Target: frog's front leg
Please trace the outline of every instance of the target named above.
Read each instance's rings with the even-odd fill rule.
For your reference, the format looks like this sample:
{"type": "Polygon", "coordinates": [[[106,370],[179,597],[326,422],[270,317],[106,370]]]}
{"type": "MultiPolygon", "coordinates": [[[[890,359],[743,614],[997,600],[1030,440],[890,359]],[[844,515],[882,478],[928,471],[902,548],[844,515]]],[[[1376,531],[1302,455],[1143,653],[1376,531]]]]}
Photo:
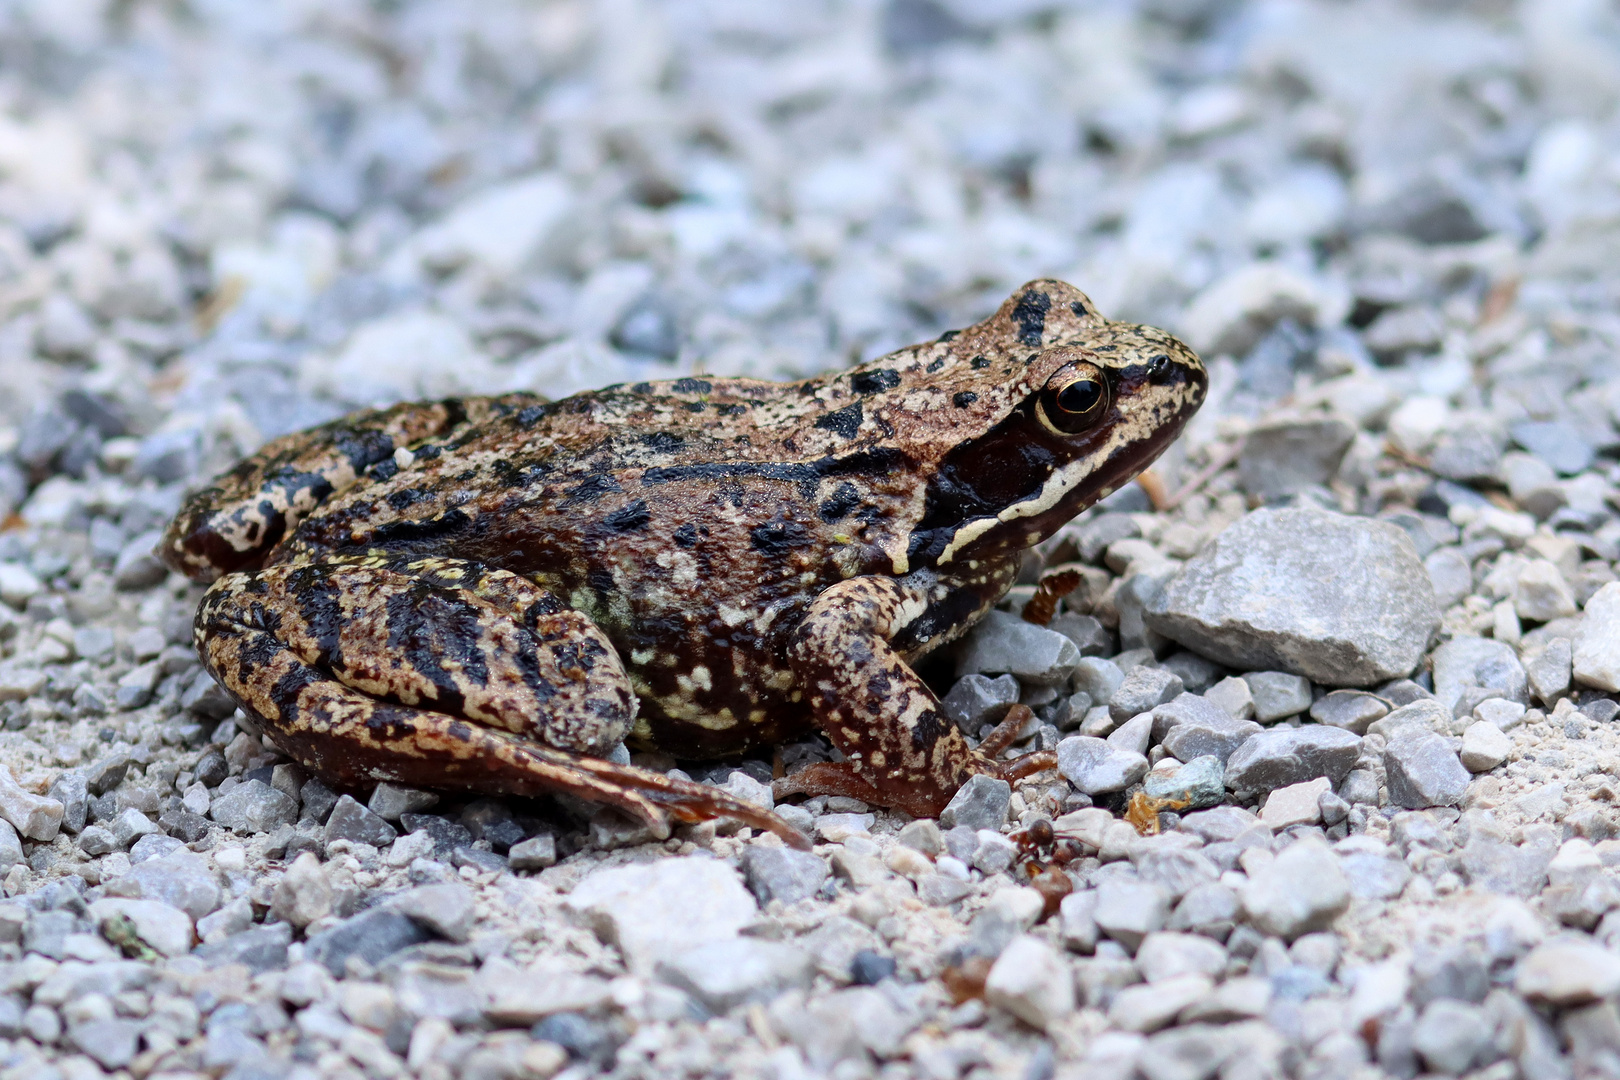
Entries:
{"type": "Polygon", "coordinates": [[[727,816],[776,832],[798,847],[809,843],[777,816],[715,789],[602,759],[627,732],[636,708],[628,679],[610,642],[594,624],[524,577],[459,560],[376,557],[347,558],[229,575],[208,591],[194,624],[198,650],[207,669],[283,751],[337,786],[364,789],[382,780],[418,787],[526,795],[561,792],[628,811],[668,833],[667,814],[688,822],[727,816]]]}
{"type": "Polygon", "coordinates": [[[888,577],[857,577],[822,591],[794,630],[789,646],[790,661],[821,728],[845,756],[844,762],[813,765],[776,784],[776,794],[844,794],[922,817],[936,817],[967,777],[980,772],[1013,779],[1056,765],[1050,755],[1030,755],[1004,764],[971,747],[957,726],[940,712],[937,698],[891,645],[894,638],[929,608],[924,591],[888,577]]]}

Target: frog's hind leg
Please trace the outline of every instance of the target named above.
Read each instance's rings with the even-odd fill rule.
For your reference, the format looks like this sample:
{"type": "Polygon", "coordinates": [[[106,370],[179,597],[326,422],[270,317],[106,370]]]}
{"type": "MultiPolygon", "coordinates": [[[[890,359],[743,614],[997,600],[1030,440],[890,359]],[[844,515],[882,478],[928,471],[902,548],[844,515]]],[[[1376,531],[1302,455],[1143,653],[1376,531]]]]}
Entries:
{"type": "Polygon", "coordinates": [[[211,581],[223,573],[257,566],[267,552],[325,500],[347,488],[376,466],[387,470],[396,451],[427,438],[452,435],[461,427],[542,401],[529,393],[401,404],[385,409],[362,410],[331,422],[273,440],[191,497],[168,528],[157,550],[170,567],[197,581],[211,581]]]}
{"type": "Polygon", "coordinates": [[[378,555],[229,575],[207,593],[197,615],[196,639],[204,665],[282,750],[336,785],[363,788],[384,780],[411,786],[521,795],[563,793],[628,811],[667,836],[669,817],[687,822],[730,816],[805,848],[807,840],[774,814],[709,787],[600,758],[623,738],[634,715],[634,698],[613,646],[593,623],[523,577],[455,559],[406,560],[378,555]]]}

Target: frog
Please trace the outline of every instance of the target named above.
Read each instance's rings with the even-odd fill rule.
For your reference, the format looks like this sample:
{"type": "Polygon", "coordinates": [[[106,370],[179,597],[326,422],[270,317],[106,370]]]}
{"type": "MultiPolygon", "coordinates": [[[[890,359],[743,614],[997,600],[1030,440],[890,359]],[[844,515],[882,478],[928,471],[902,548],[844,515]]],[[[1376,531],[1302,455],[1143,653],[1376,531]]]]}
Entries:
{"type": "Polygon", "coordinates": [[[974,775],[1017,781],[1056,766],[1050,750],[1003,758],[1004,734],[976,742],[947,716],[916,664],[966,634],[1009,590],[1028,552],[1156,460],[1202,403],[1209,378],[1196,353],[1165,330],[1104,318],[1083,291],[1055,279],[1029,281],[983,321],[837,372],[788,382],[701,375],[609,386],[555,400],[523,391],[371,408],[270,442],[188,498],[158,546],[168,567],[207,585],[194,620],[194,644],[205,668],[271,744],[334,786],[361,791],[380,783],[515,796],[560,795],[619,809],[667,839],[673,824],[729,819],[804,847],[809,841],[764,802],[629,760],[629,750],[680,760],[734,759],[822,733],[830,756],[773,779],[773,801],[837,794],[918,817],[936,817],[974,775]]]}

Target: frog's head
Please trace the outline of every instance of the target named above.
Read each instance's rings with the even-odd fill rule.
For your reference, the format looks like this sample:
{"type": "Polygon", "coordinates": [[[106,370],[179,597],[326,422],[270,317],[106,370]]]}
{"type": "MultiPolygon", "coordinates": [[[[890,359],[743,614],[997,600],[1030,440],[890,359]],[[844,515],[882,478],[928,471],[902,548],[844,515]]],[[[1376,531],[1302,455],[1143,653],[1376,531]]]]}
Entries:
{"type": "Polygon", "coordinates": [[[1039,542],[1085,508],[1127,483],[1167,448],[1203,401],[1208,375],[1196,354],[1173,336],[1155,328],[1103,320],[1083,293],[1066,283],[1044,279],[1022,287],[990,319],[939,341],[886,359],[889,364],[904,356],[900,392],[912,402],[933,401],[931,410],[907,406],[897,399],[890,414],[895,441],[916,458],[928,478],[920,513],[907,542],[907,562],[912,568],[1003,556],[1039,542]]]}

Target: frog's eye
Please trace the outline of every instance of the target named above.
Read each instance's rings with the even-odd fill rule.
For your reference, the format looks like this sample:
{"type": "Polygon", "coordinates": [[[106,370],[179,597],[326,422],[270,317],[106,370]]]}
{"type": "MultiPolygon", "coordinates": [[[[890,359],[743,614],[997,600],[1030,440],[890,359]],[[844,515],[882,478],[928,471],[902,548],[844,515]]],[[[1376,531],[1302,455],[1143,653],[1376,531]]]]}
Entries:
{"type": "Polygon", "coordinates": [[[1076,435],[1088,429],[1106,412],[1109,399],[1108,385],[1100,370],[1088,363],[1076,363],[1064,366],[1050,378],[1038,397],[1036,411],[1041,423],[1055,434],[1076,435]]]}

